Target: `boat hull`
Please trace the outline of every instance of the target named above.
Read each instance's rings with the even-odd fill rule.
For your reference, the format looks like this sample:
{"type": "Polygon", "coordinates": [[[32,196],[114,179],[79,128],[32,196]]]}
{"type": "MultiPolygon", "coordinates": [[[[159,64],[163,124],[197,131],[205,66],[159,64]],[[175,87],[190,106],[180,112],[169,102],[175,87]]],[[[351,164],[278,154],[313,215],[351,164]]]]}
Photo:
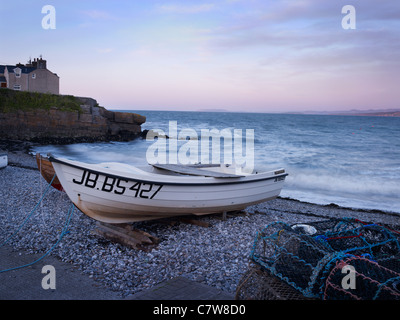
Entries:
{"type": "Polygon", "coordinates": [[[53,167],[51,162],[47,158],[42,156],[38,153],[36,155],[37,166],[42,176],[46,181],[48,183],[52,182],[52,187],[60,191],[64,191],[63,190],[62,186],[57,176],[55,176],[55,171],[53,167]]]}
{"type": "Polygon", "coordinates": [[[246,177],[217,179],[215,178],[160,175],[160,179],[154,174],[143,174],[139,172],[126,174],[113,170],[80,163],[50,158],[56,173],[65,191],[71,200],[83,213],[96,220],[108,223],[122,223],[151,220],[188,214],[201,215],[238,210],[242,210],[248,206],[273,199],[280,194],[286,175],[280,171],[246,177]]]}

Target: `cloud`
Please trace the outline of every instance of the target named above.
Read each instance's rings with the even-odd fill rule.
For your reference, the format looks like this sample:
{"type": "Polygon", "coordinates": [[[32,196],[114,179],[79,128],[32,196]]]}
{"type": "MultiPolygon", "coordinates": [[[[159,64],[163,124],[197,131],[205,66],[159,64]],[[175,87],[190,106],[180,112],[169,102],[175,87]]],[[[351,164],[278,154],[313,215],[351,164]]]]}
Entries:
{"type": "Polygon", "coordinates": [[[83,14],[88,17],[95,20],[114,20],[117,18],[113,15],[109,13],[111,12],[100,10],[88,10],[86,11],[82,11],[83,14]]]}
{"type": "Polygon", "coordinates": [[[115,50],[112,48],[99,48],[98,47],[97,52],[101,54],[105,54],[113,52],[115,50]]]}
{"type": "Polygon", "coordinates": [[[215,5],[211,3],[204,3],[206,4],[194,5],[179,5],[173,4],[161,5],[157,7],[158,11],[165,13],[186,14],[193,14],[212,11],[214,9],[215,5]]]}
{"type": "Polygon", "coordinates": [[[393,48],[398,52],[398,48],[393,43],[398,32],[400,23],[393,21],[389,23],[382,23],[384,19],[391,20],[400,13],[393,1],[389,1],[383,5],[367,0],[356,5],[357,13],[357,28],[354,32],[343,30],[341,26],[343,15],[341,11],[342,5],[337,3],[319,2],[315,0],[289,1],[284,0],[277,3],[258,2],[252,6],[246,5],[247,11],[243,10],[240,14],[227,16],[223,23],[209,30],[207,34],[209,48],[219,51],[246,50],[261,50],[290,53],[291,50],[318,49],[324,48],[329,49],[343,46],[348,47],[370,48],[375,45],[375,52],[384,52],[388,47],[393,48]]]}

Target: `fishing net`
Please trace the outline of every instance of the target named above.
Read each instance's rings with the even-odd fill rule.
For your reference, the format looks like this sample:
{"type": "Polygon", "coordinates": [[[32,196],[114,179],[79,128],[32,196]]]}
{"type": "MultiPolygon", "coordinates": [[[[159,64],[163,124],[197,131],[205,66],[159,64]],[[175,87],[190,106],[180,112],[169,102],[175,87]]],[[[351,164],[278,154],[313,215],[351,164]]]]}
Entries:
{"type": "Polygon", "coordinates": [[[268,225],[259,232],[255,240],[251,254],[251,260],[267,272],[294,288],[305,297],[323,299],[353,299],[362,300],[393,299],[400,300],[400,233],[377,224],[363,222],[358,219],[332,219],[304,224],[289,225],[282,222],[275,222],[268,225]]]}

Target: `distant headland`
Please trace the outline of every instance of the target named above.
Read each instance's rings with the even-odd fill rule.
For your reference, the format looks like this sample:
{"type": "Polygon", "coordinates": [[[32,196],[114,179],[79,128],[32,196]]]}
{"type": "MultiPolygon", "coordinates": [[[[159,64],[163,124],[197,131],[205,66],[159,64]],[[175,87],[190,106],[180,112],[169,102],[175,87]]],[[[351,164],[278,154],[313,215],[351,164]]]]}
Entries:
{"type": "Polygon", "coordinates": [[[292,112],[287,112],[287,114],[301,114],[328,115],[335,115],[356,116],[371,116],[394,117],[400,117],[400,109],[384,109],[378,110],[374,109],[364,110],[360,110],[352,109],[354,110],[342,111],[314,111],[292,112]]]}
{"type": "Polygon", "coordinates": [[[198,112],[230,112],[229,110],[217,108],[213,108],[207,109],[207,108],[205,109],[199,109],[195,111],[198,112]]]}

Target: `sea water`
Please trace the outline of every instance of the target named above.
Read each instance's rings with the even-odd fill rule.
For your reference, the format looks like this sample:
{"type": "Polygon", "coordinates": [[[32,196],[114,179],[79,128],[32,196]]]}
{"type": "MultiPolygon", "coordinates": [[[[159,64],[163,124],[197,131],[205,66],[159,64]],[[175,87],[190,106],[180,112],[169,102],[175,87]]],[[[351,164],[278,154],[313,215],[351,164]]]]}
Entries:
{"type": "MultiPolygon", "coordinates": [[[[142,126],[142,130],[154,130],[168,135],[171,122],[176,122],[178,132],[187,128],[200,134],[202,129],[229,130],[237,135],[236,129],[241,129],[244,139],[246,130],[254,130],[254,166],[257,171],[263,171],[284,168],[289,174],[280,196],[318,204],[335,204],[346,207],[400,212],[400,118],[390,117],[320,115],[242,113],[216,112],[195,112],[147,111],[135,110],[134,112],[146,116],[147,120],[142,126]]],[[[131,164],[143,164],[146,160],[146,153],[156,140],[137,139],[130,142],[116,142],[86,143],[61,146],[39,146],[34,151],[44,154],[50,152],[57,156],[91,163],[115,161],[131,164]]],[[[179,140],[178,148],[188,142],[179,140]]]]}

